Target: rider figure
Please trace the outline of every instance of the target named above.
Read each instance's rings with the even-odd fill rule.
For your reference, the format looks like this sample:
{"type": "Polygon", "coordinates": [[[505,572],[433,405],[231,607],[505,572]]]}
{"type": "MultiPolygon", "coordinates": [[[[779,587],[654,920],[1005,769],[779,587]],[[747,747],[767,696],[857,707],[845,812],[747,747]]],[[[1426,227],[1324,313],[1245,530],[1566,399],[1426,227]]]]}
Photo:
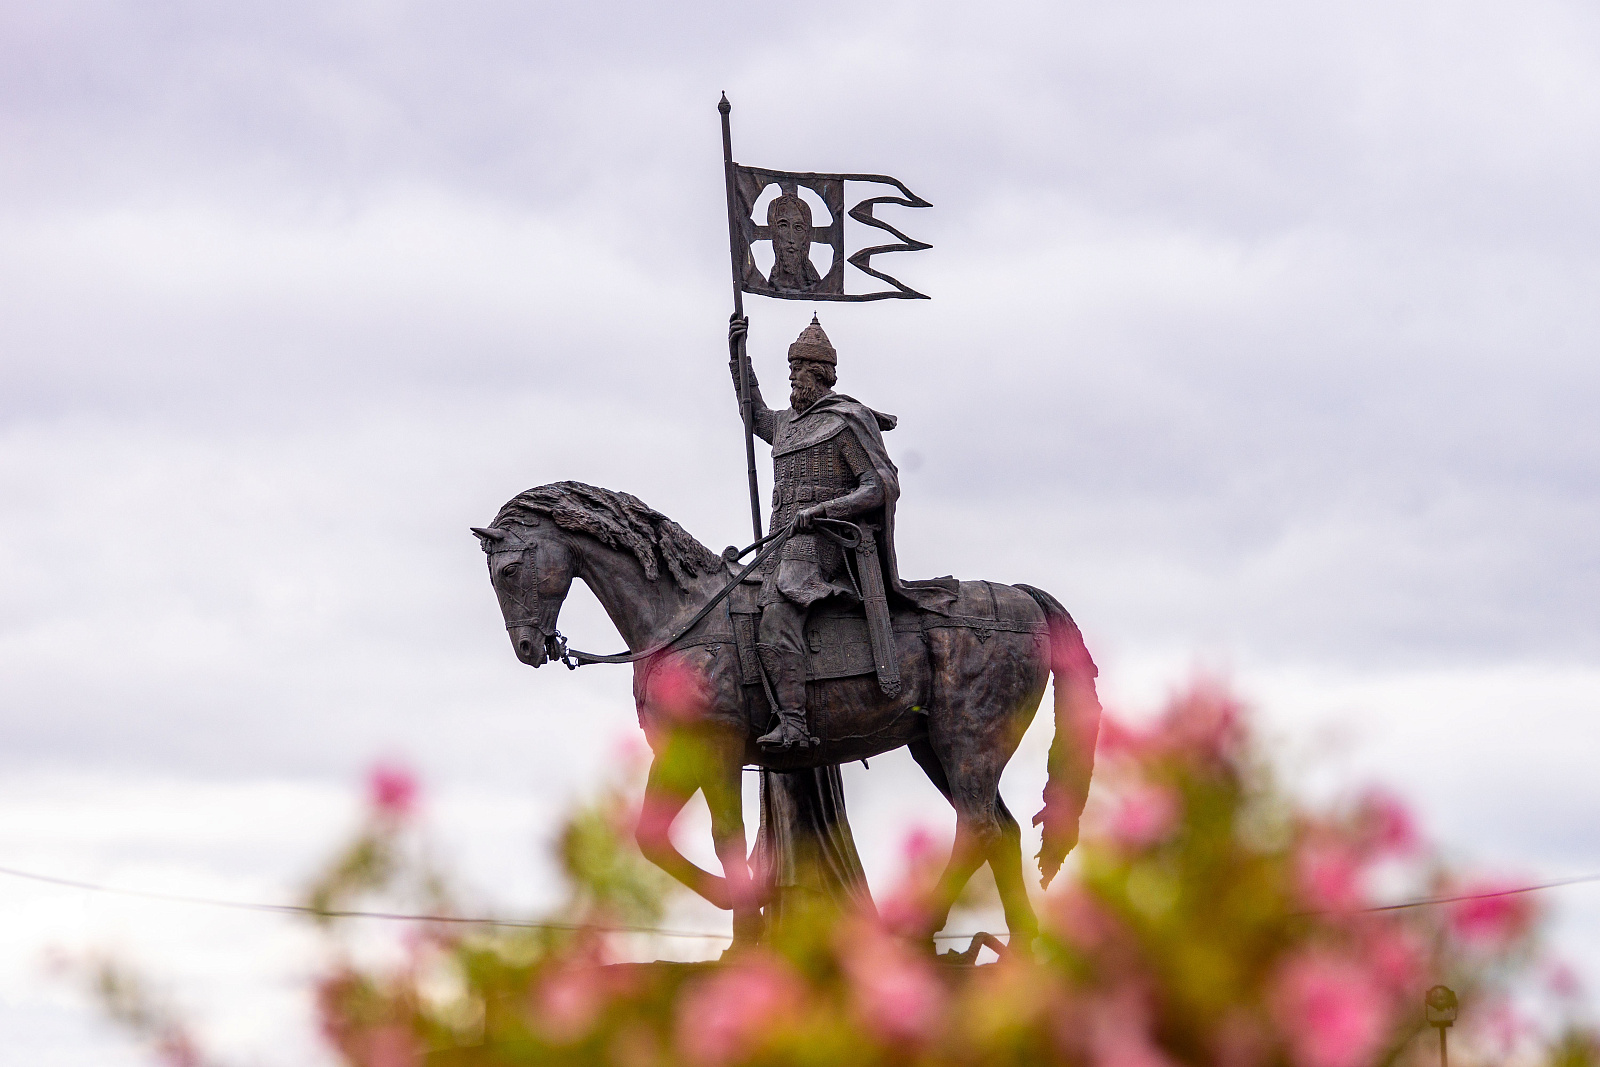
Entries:
{"type": "MultiPolygon", "coordinates": [[[[765,406],[752,368],[747,367],[754,433],[773,445],[774,483],[770,530],[779,532],[793,523],[796,533],[762,566],[757,651],[778,706],[779,724],[757,741],[765,749],[781,749],[818,743],[808,729],[803,629],[809,606],[832,595],[859,602],[860,594],[838,543],[815,532],[814,519],[864,521],[878,531],[884,581],[892,597],[938,611],[953,599],[953,583],[915,583],[909,589],[897,579],[892,542],[893,506],[899,494],[897,471],[889,459],[880,434],[896,425],[894,417],[879,413],[835,391],[837,354],[815,316],[788,351],[791,407],[775,411],[765,406]]],[[[737,391],[740,375],[739,356],[748,321],[736,315],[729,324],[730,366],[737,391]]]]}

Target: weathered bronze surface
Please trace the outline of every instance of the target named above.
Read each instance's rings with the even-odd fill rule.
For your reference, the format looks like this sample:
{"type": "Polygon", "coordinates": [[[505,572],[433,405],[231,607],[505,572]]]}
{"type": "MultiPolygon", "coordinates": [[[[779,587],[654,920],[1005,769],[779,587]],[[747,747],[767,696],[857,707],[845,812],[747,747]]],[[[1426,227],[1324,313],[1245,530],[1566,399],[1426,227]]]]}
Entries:
{"type": "Polygon", "coordinates": [[[733,163],[735,210],[746,251],[741,275],[745,292],[784,299],[826,300],[859,302],[886,299],[928,299],[924,295],[872,266],[872,257],[882,253],[925,250],[933,246],[910,237],[873,213],[878,204],[918,208],[932,206],[892,176],[860,173],[830,174],[780,171],[745,166],[733,163]],[[860,249],[847,258],[845,254],[845,216],[895,236],[899,243],[884,243],[860,249]],[[870,196],[846,210],[844,192],[846,180],[894,186],[901,195],[870,196]],[[844,268],[848,264],[895,287],[867,293],[846,293],[844,268]],[[774,252],[774,268],[764,276],[748,251],[752,244],[771,240],[774,252]],[[832,216],[826,225],[815,225],[810,207],[797,193],[801,187],[815,192],[832,216]],[[828,244],[834,253],[828,272],[820,276],[810,258],[812,243],[828,244]],[[767,206],[764,224],[757,221],[755,207],[763,192],[774,184],[781,191],[767,206]]]}
{"type": "Polygon", "coordinates": [[[883,174],[794,172],[747,166],[733,162],[729,116],[732,109],[725,94],[717,106],[722,118],[723,149],[735,289],[735,315],[743,315],[740,292],[794,300],[864,301],[929,298],[872,266],[873,255],[930,249],[932,245],[910,237],[873,213],[882,204],[913,208],[932,207],[897,178],[883,174]],[[845,217],[894,236],[899,242],[862,247],[846,258],[845,217]],[[845,268],[847,263],[895,288],[864,293],[846,293],[845,268]],[[845,209],[845,182],[861,182],[894,187],[901,194],[870,196],[845,209]],[[774,254],[773,269],[764,276],[751,253],[751,245],[771,241],[774,254]],[[813,243],[829,245],[833,258],[826,274],[819,274],[810,257],[813,243]],[[809,205],[798,194],[803,187],[816,195],[830,215],[827,223],[818,226],[809,205]],[[779,192],[759,218],[755,208],[764,192],[774,185],[779,192]]]}
{"type": "MultiPolygon", "coordinates": [[[[490,527],[476,528],[515,651],[524,663],[634,663],[637,714],[655,752],[638,843],[656,863],[712,902],[734,911],[735,943],[760,938],[765,924],[811,893],[845,906],[872,904],[846,818],[838,765],[904,745],[957,811],[957,836],[928,935],[942,928],[958,892],[980,864],[991,864],[1016,950],[1030,947],[1036,926],[1022,881],[1019,827],[999,796],[999,778],[1054,673],[1056,737],[1050,751],[1040,868],[1047,884],[1074,843],[1090,777],[1099,716],[1094,667],[1072,618],[1051,595],[1030,586],[900,578],[893,546],[898,474],[881,437],[896,420],[835,391],[837,353],[817,320],[789,347],[791,403],[781,411],[766,407],[745,350],[744,292],[785,299],[860,301],[926,297],[870,265],[876,254],[928,248],[872,214],[877,204],[931,206],[889,175],[774,171],[734,163],[727,96],[720,103],[734,313],[729,331],[730,363],[743,421],[754,544],[715,556],[669,519],[626,494],[567,481],[531,489],[506,504],[490,527]],[[556,627],[560,607],[575,576],[590,586],[628,643],[628,651],[601,656],[569,649],[556,627]],[[677,852],[665,830],[696,791],[705,793],[723,876],[703,871],[677,852]],[[746,854],[739,772],[752,762],[761,769],[760,885],[753,881],[746,854]],[[771,532],[763,537],[754,437],[772,444],[775,472],[771,532]],[[898,238],[845,256],[845,217],[898,238]],[[892,185],[903,195],[869,197],[845,211],[846,181],[892,185]],[[871,293],[845,292],[846,263],[895,287],[871,293]],[[684,737],[710,759],[665,759],[684,737]],[[770,241],[774,266],[763,275],[750,248],[770,241]],[[830,268],[820,273],[810,255],[817,242],[831,247],[830,268]],[[801,188],[813,193],[830,217],[819,225],[801,188]],[[757,219],[757,204],[770,188],[776,193],[757,219]]],[[[972,962],[978,939],[960,959],[972,962]]]]}
{"type": "MultiPolygon", "coordinates": [[[[649,651],[635,663],[634,691],[639,720],[656,755],[645,797],[654,818],[641,821],[640,846],[653,861],[716,905],[733,910],[736,943],[760,938],[767,887],[751,882],[740,793],[740,769],[747,764],[788,772],[812,771],[904,746],[957,811],[957,835],[927,934],[943,927],[956,895],[977,867],[988,861],[1001,894],[1013,948],[1026,951],[1037,927],[1023,884],[1019,827],[999,795],[999,780],[1054,673],[1056,736],[1050,754],[1040,866],[1047,882],[1073,845],[1089,782],[1099,714],[1094,667],[1074,621],[1052,596],[1032,587],[961,581],[939,613],[901,600],[892,624],[901,691],[889,696],[873,672],[808,683],[810,728],[818,744],[767,750],[756,743],[772,714],[762,686],[746,684],[728,592],[736,565],[701,545],[674,522],[630,495],[570,481],[530,489],[506,503],[490,527],[477,529],[513,647],[522,661],[535,667],[565,652],[556,625],[561,604],[575,577],[589,585],[632,650],[649,651]],[[696,791],[705,792],[723,875],[703,871],[675,849],[664,828],[696,791]],[[711,754],[709,760],[687,764],[661,758],[679,735],[691,736],[711,754]],[[719,598],[721,610],[701,611],[719,598]]],[[[826,789],[798,790],[801,803],[838,801],[826,789]]]]}

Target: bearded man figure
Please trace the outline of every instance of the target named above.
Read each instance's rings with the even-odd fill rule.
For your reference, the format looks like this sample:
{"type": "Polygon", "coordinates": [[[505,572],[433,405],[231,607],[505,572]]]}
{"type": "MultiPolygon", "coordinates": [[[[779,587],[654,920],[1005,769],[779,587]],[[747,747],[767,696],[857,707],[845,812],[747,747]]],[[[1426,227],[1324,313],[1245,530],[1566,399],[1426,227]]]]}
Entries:
{"type": "MultiPolygon", "coordinates": [[[[906,583],[899,580],[893,544],[894,507],[899,495],[898,472],[888,456],[881,433],[896,426],[896,420],[835,391],[837,354],[815,316],[788,350],[791,389],[790,408],[775,411],[765,406],[752,368],[747,365],[754,433],[773,446],[774,482],[770,530],[778,531],[794,525],[794,533],[762,567],[757,651],[777,704],[778,724],[756,742],[766,750],[815,745],[806,711],[806,677],[803,640],[804,621],[811,606],[830,597],[855,603],[871,592],[859,589],[839,544],[814,532],[813,522],[820,518],[854,521],[878,531],[879,564],[888,599],[932,611],[946,611],[957,590],[952,580],[906,583]]],[[[730,365],[737,393],[747,320],[735,315],[729,329],[730,365]]]]}
{"type": "Polygon", "coordinates": [[[783,193],[768,204],[767,220],[775,260],[767,281],[776,289],[787,292],[805,292],[816,288],[821,279],[810,257],[813,234],[811,207],[797,195],[783,193]]]}

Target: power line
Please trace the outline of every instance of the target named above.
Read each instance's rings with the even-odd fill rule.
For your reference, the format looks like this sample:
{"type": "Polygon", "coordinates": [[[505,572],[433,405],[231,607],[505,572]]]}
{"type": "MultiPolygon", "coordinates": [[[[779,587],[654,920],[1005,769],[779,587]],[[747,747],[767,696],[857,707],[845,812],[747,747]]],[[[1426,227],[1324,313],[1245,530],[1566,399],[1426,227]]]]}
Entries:
{"type": "Polygon", "coordinates": [[[1299,915],[1316,915],[1384,912],[1475,900],[1490,899],[1573,885],[1600,881],[1600,874],[1590,874],[1525,886],[1454,895],[1429,897],[1400,903],[1342,910],[1336,909],[1295,913],[1299,915]]]}
{"type": "MultiPolygon", "coordinates": [[[[159,901],[269,913],[301,915],[316,918],[358,918],[569,931],[588,930],[685,938],[729,940],[732,934],[680,930],[625,924],[589,924],[344,909],[322,910],[310,906],[239,901],[121,888],[0,866],[0,875],[85,891],[159,901]]],[[[1342,914],[1378,913],[1524,894],[1573,885],[1600,882],[1599,873],[1516,887],[1455,895],[1427,897],[1403,902],[1352,909],[1335,909],[1294,913],[1295,917],[1342,914]]],[[[933,940],[966,940],[976,935],[940,933],[933,940]]]]}
{"type": "Polygon", "coordinates": [[[120,888],[0,866],[0,875],[86,891],[145,899],[259,912],[301,915],[317,918],[361,918],[571,931],[588,930],[649,934],[671,937],[729,939],[729,934],[677,930],[622,924],[607,925],[457,916],[343,909],[325,910],[299,905],[239,901],[120,888]]]}

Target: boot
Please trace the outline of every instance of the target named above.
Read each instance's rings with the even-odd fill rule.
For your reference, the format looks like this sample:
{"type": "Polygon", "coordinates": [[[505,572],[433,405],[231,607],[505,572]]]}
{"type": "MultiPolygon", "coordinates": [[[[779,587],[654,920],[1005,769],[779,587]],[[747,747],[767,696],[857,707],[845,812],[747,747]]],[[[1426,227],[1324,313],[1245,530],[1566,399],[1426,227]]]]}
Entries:
{"type": "Polygon", "coordinates": [[[805,748],[818,741],[809,735],[805,711],[801,709],[782,708],[778,710],[779,721],[773,729],[757,739],[757,745],[766,750],[784,750],[796,745],[805,748]]]}
{"type": "Polygon", "coordinates": [[[756,739],[759,747],[769,750],[787,749],[795,745],[807,747],[821,742],[809,732],[805,707],[805,686],[802,656],[798,653],[789,653],[767,646],[758,646],[758,654],[763,668],[766,672],[778,705],[778,722],[772,730],[756,739]]]}

